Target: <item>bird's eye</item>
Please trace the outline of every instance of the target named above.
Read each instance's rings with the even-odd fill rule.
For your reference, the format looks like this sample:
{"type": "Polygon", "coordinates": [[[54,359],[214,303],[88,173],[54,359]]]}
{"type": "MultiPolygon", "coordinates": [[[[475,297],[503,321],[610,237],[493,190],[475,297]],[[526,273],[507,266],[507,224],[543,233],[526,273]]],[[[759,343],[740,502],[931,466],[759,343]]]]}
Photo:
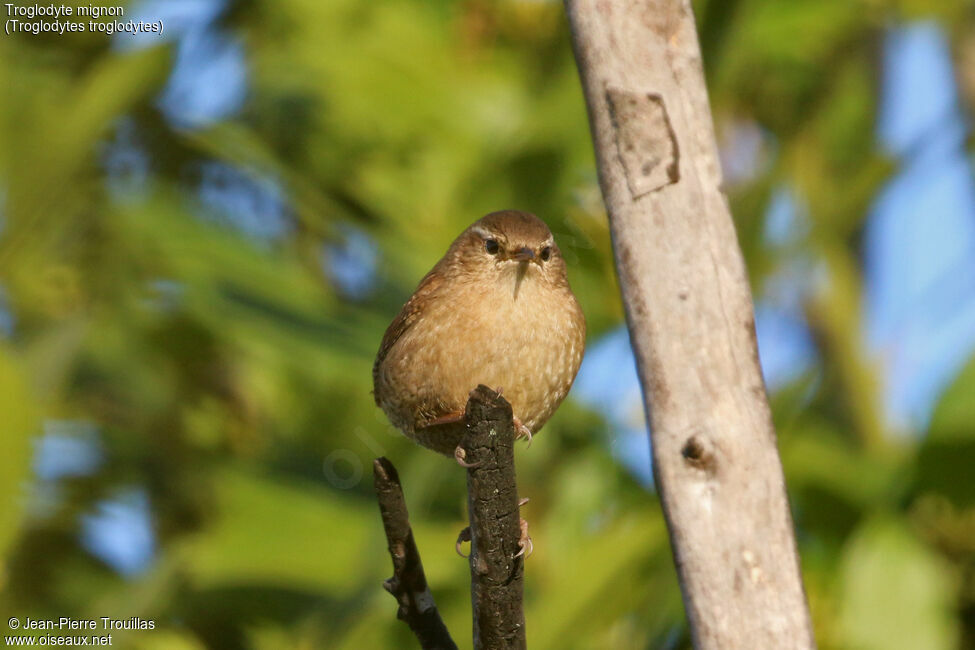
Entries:
{"type": "Polygon", "coordinates": [[[551,247],[547,246],[540,251],[540,256],[543,261],[549,261],[551,254],[551,247]]]}
{"type": "Polygon", "coordinates": [[[485,241],[485,248],[488,253],[492,255],[496,255],[499,252],[500,248],[499,244],[497,240],[492,238],[485,241]]]}

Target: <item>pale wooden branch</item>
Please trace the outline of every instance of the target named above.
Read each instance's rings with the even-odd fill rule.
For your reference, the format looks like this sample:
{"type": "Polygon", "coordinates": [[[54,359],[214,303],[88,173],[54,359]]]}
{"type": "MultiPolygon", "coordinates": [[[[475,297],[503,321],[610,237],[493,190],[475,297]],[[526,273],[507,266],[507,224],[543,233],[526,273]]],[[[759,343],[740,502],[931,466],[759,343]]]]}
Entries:
{"type": "Polygon", "coordinates": [[[414,540],[402,489],[396,469],[386,458],[379,458],[374,461],[375,488],[395,574],[384,582],[384,588],[395,597],[399,605],[397,616],[407,623],[425,650],[457,650],[440,616],[428,587],[417,547],[414,540]]]}
{"type": "Polygon", "coordinates": [[[665,513],[694,644],[699,649],[814,648],[780,459],[758,358],[750,289],[727,203],[721,189],[721,175],[690,0],[634,0],[627,2],[567,0],[566,5],[590,120],[602,191],[609,215],[613,245],[630,334],[650,420],[655,478],[665,513]]]}
{"type": "Polygon", "coordinates": [[[523,603],[524,557],[519,557],[520,521],[514,462],[514,430],[511,405],[491,389],[482,385],[472,392],[466,408],[467,432],[460,443],[466,454],[465,460],[472,464],[467,476],[471,542],[470,562],[474,636],[474,649],[481,650],[522,649],[526,647],[523,603]]]}

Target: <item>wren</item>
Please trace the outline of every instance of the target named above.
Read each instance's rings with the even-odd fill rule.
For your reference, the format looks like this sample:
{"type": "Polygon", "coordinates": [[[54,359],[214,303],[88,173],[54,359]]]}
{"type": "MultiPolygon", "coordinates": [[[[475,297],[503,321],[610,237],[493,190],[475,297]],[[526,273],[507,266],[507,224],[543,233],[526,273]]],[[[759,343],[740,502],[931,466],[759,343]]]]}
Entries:
{"type": "Polygon", "coordinates": [[[464,230],[425,277],[386,331],[373,367],[374,397],[393,425],[417,443],[463,462],[463,452],[458,446],[464,431],[464,411],[470,392],[480,384],[501,390],[512,406],[517,435],[531,439],[551,417],[569,391],[580,366],[585,346],[586,324],[582,310],[569,285],[564,258],[547,225],[532,213],[510,210],[489,213],[464,230]]]}

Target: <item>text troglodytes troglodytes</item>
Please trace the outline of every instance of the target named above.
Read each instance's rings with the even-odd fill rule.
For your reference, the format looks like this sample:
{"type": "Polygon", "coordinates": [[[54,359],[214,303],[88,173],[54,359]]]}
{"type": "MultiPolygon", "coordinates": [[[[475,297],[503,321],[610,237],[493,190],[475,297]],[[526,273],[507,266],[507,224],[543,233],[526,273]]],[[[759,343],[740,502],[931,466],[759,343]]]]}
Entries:
{"type": "Polygon", "coordinates": [[[419,444],[447,455],[454,455],[463,433],[464,410],[471,391],[480,384],[501,389],[511,405],[519,435],[529,438],[547,422],[570,389],[583,357],[586,327],[584,315],[568,283],[565,262],[546,223],[530,213],[508,210],[488,214],[471,225],[455,239],[444,256],[427,274],[386,331],[373,368],[375,400],[394,425],[419,444]]]}

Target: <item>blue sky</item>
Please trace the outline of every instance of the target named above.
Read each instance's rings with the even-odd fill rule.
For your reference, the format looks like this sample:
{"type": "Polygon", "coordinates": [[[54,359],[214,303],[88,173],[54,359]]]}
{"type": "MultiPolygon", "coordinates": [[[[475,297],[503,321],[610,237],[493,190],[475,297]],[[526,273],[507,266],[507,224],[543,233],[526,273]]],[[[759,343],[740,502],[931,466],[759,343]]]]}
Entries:
{"type": "MultiPolygon", "coordinates": [[[[975,349],[975,187],[963,143],[968,127],[961,113],[945,36],[937,24],[922,22],[891,30],[885,41],[878,140],[901,162],[901,169],[876,200],[865,228],[866,327],[863,336],[883,371],[886,412],[896,430],[922,431],[937,397],[975,349]]],[[[212,25],[222,2],[152,0],[141,4],[135,12],[163,19],[177,48],[176,66],[158,103],[174,126],[198,128],[229,116],[240,107],[248,87],[242,46],[212,25]]],[[[648,441],[637,377],[625,328],[620,328],[591,344],[572,395],[606,414],[613,431],[612,453],[644,482],[651,483],[648,441]]],[[[152,562],[154,545],[150,504],[144,492],[135,484],[100,503],[81,521],[83,546],[125,575],[137,573],[152,562]]],[[[816,352],[801,315],[798,280],[786,276],[776,279],[767,295],[756,296],[756,323],[763,369],[770,389],[774,391],[810,365],[816,352]]],[[[202,191],[204,203],[256,237],[274,237],[284,226],[282,192],[274,181],[255,182],[231,169],[214,166],[202,191]]],[[[59,478],[98,470],[100,450],[88,426],[81,437],[63,424],[49,423],[37,445],[35,468],[39,488],[53,485],[59,478]]],[[[803,222],[802,205],[785,187],[776,194],[768,210],[766,236],[771,243],[784,241],[803,222]]],[[[348,255],[363,259],[364,272],[334,279],[353,294],[367,284],[377,261],[371,242],[352,233],[348,255]]],[[[145,46],[146,37],[116,36],[118,48],[145,46]]],[[[11,325],[0,293],[0,332],[11,325]]]]}
{"type": "Polygon", "coordinates": [[[975,343],[975,188],[971,166],[963,146],[969,127],[962,113],[945,35],[936,23],[921,23],[891,32],[886,41],[883,86],[883,107],[878,126],[879,139],[904,167],[878,198],[865,231],[867,307],[867,342],[886,368],[886,408],[895,425],[915,431],[925,425],[936,397],[971,355],[975,343]]]}

